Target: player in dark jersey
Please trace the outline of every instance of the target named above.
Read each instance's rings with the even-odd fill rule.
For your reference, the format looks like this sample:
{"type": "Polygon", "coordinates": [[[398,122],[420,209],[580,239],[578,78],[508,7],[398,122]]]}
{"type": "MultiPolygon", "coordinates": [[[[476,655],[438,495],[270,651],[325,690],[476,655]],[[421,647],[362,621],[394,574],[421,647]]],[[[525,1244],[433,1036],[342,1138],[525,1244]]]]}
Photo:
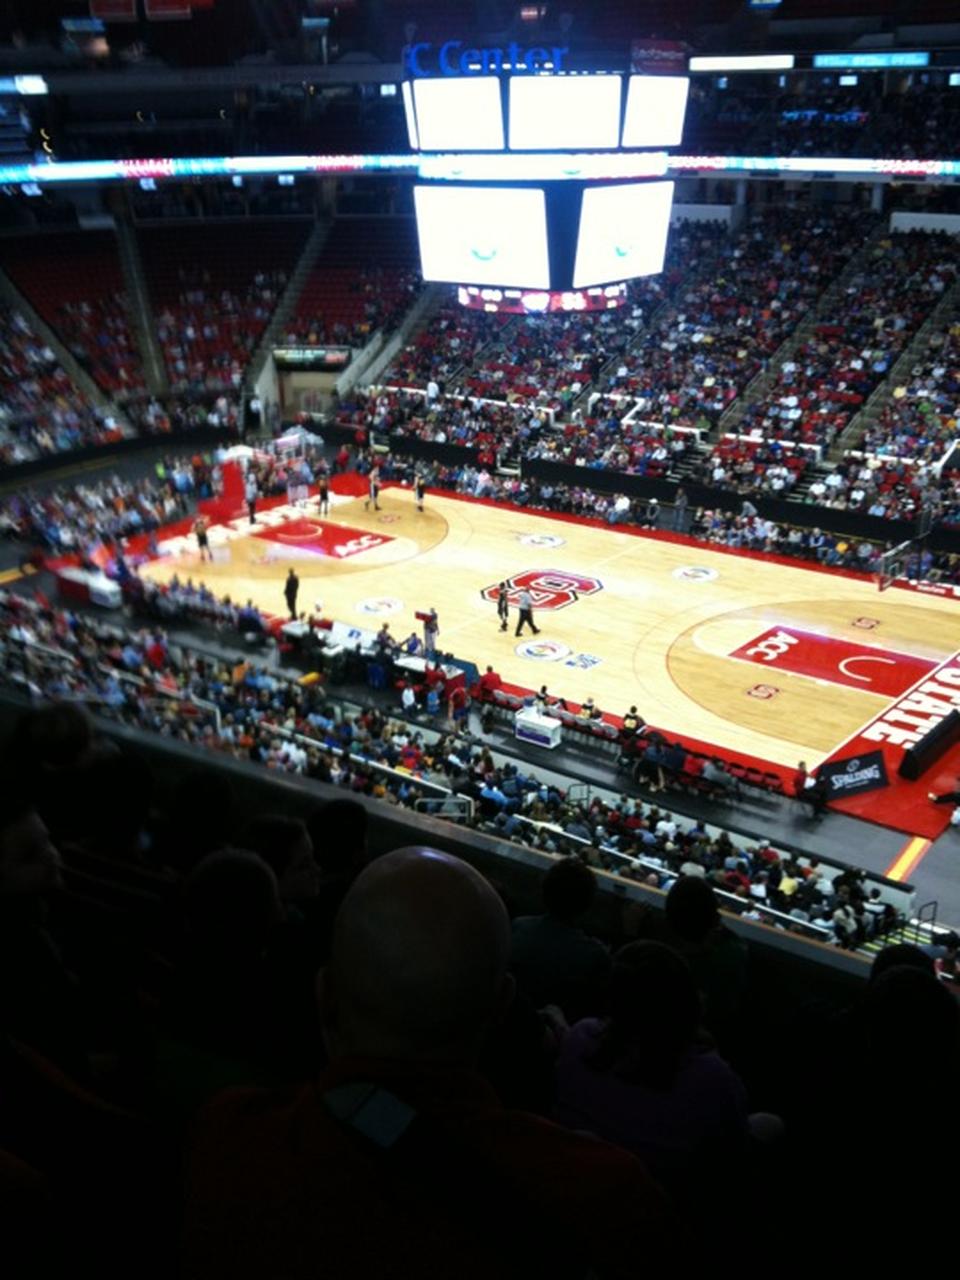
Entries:
{"type": "Polygon", "coordinates": [[[206,559],[212,561],[212,552],[209,545],[208,528],[208,524],[206,520],[203,516],[198,516],[194,523],[193,530],[197,540],[201,563],[206,559]]]}
{"type": "Polygon", "coordinates": [[[365,510],[368,510],[372,500],[374,510],[380,510],[378,503],[378,498],[380,487],[380,471],[379,466],[375,464],[372,468],[369,474],[369,486],[368,497],[365,502],[365,510]]]}

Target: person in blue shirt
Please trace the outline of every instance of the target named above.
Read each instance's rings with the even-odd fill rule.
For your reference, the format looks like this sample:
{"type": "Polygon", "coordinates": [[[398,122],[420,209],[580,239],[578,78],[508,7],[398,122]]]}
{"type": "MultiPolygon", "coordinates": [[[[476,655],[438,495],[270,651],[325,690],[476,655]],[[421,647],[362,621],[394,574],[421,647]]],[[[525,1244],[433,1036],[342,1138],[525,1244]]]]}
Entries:
{"type": "Polygon", "coordinates": [[[142,663],[142,655],[129,640],[124,646],[121,652],[121,657],[124,665],[128,670],[133,671],[138,670],[142,663]]]}

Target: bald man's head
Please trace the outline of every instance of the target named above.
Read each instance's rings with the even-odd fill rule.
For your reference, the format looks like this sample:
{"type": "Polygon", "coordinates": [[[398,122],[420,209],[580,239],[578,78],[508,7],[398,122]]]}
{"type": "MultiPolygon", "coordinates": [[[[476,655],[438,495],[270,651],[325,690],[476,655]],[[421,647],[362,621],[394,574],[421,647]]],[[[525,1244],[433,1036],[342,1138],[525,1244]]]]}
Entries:
{"type": "Polygon", "coordinates": [[[509,919],[500,898],[479,873],[458,858],[427,848],[403,848],[375,861],[359,876],[342,904],[335,926],[330,964],[321,981],[321,1012],[332,1052],[421,1061],[466,1061],[474,1057],[486,1029],[507,1002],[513,987],[506,974],[510,942],[509,919]]]}

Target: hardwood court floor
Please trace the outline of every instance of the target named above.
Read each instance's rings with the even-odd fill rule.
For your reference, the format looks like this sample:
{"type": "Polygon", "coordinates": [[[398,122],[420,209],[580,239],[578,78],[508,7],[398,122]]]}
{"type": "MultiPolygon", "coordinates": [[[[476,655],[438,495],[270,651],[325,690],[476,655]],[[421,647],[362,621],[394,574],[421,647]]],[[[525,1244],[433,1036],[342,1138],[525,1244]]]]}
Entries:
{"type": "Polygon", "coordinates": [[[960,650],[960,609],[954,602],[900,592],[881,593],[869,582],[432,494],[420,515],[408,490],[388,487],[381,495],[381,512],[365,512],[362,499],[339,498],[322,528],[314,505],[272,529],[244,530],[216,550],[217,560],[201,566],[192,540],[174,542],[173,553],[143,567],[144,575],[165,582],[175,571],[275,613],[284,612],[283,581],[291,564],[301,577],[299,608],[312,609],[319,600],[325,617],[376,630],[384,619],[400,640],[419,627],[413,614],[432,606],[438,609],[442,649],[496,668],[506,681],[530,688],[547,683],[550,691],[579,702],[591,695],[603,709],[622,714],[633,703],[650,723],[784,766],[822,761],[935,665],[960,650]],[[540,636],[515,639],[516,608],[507,634],[499,633],[494,600],[482,594],[504,578],[531,587],[540,636]]]}

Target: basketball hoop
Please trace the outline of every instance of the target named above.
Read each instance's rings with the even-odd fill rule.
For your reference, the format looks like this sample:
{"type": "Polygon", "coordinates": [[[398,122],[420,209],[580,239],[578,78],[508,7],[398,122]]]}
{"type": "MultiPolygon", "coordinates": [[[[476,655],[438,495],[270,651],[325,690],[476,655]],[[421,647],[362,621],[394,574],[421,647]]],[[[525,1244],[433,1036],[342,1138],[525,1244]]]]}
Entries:
{"type": "Polygon", "coordinates": [[[885,552],[881,556],[877,576],[878,590],[882,592],[893,586],[897,580],[904,579],[909,576],[907,570],[911,556],[919,556],[919,545],[912,540],[908,540],[885,552]]]}

